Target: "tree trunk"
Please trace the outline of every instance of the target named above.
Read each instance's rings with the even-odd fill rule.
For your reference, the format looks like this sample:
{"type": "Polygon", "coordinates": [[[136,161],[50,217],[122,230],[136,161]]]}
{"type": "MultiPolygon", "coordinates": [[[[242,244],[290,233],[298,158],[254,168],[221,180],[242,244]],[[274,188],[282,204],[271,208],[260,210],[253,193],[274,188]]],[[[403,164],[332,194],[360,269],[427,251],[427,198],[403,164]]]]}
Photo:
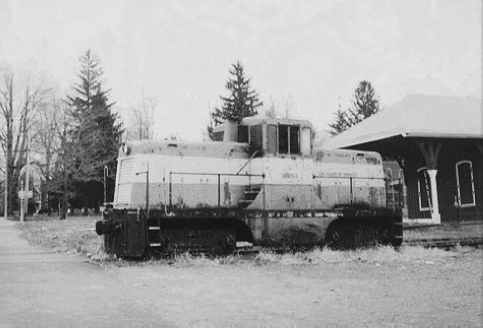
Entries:
{"type": "Polygon", "coordinates": [[[64,168],[63,183],[63,191],[61,203],[61,211],[60,220],[65,220],[67,216],[68,203],[67,200],[67,195],[68,185],[67,187],[68,181],[67,176],[67,172],[64,168]]]}

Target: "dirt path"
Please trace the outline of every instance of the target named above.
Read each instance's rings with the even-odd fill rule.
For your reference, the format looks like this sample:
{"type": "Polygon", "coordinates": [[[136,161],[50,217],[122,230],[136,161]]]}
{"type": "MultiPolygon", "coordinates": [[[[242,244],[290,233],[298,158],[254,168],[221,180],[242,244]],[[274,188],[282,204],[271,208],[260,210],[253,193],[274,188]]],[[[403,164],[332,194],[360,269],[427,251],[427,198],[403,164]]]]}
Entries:
{"type": "Polygon", "coordinates": [[[12,223],[0,219],[0,326],[100,326],[133,326],[154,324],[164,326],[175,326],[165,319],[163,313],[152,313],[146,318],[142,298],[134,297],[130,288],[121,282],[114,272],[104,270],[97,264],[88,263],[84,257],[73,255],[54,254],[38,247],[29,245],[25,240],[19,238],[20,231],[14,227],[12,223]]]}
{"type": "Polygon", "coordinates": [[[389,252],[387,256],[373,258],[370,252],[347,256],[334,252],[334,258],[318,264],[296,264],[272,262],[269,257],[236,265],[223,265],[210,261],[196,261],[196,265],[188,261],[171,266],[149,263],[135,263],[131,265],[102,267],[85,261],[81,256],[53,254],[43,249],[29,245],[19,237],[19,231],[10,223],[2,222],[0,226],[0,326],[183,326],[221,327],[230,326],[295,326],[306,327],[332,325],[372,325],[395,324],[445,326],[452,325],[475,326],[481,325],[481,251],[444,252],[436,250],[415,261],[411,254],[389,252]]]}

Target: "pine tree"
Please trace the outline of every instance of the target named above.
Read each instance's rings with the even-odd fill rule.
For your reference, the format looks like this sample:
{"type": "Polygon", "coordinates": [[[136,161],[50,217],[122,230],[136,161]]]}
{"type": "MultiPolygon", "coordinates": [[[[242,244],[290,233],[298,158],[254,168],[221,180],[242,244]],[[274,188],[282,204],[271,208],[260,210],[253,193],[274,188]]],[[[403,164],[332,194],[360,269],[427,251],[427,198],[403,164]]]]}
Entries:
{"type": "Polygon", "coordinates": [[[334,117],[335,119],[334,123],[328,124],[331,129],[330,133],[333,135],[336,135],[342,132],[347,129],[351,126],[349,117],[346,111],[343,111],[339,104],[339,109],[334,113],[334,117]]]}
{"type": "Polygon", "coordinates": [[[117,114],[110,111],[114,103],[109,103],[108,92],[103,89],[101,80],[103,73],[99,58],[89,50],[80,58],[81,66],[79,77],[81,82],[74,86],[75,95],[69,97],[69,125],[66,132],[66,136],[69,140],[65,144],[74,149],[64,151],[73,154],[74,158],[68,158],[71,164],[65,163],[64,169],[75,188],[75,192],[85,208],[90,207],[97,207],[103,200],[103,185],[102,181],[104,166],[109,166],[111,172],[115,172],[115,162],[120,143],[121,135],[123,131],[117,114]]]}
{"type": "Polygon", "coordinates": [[[375,91],[370,82],[364,80],[360,82],[358,87],[355,89],[352,100],[353,108],[348,109],[347,111],[343,111],[340,107],[334,114],[335,120],[332,124],[328,124],[331,129],[330,132],[332,135],[336,135],[344,131],[350,127],[360,122],[378,112],[380,108],[379,101],[375,95],[375,91]]]}
{"type": "Polygon", "coordinates": [[[223,103],[222,108],[215,108],[215,112],[211,114],[216,126],[217,125],[227,120],[239,122],[245,117],[253,116],[258,114],[257,108],[264,104],[259,100],[259,96],[257,92],[251,89],[250,84],[250,79],[245,78],[243,64],[239,61],[231,65],[233,66],[229,71],[231,76],[226,83],[226,88],[231,94],[227,97],[220,96],[223,103]]]}

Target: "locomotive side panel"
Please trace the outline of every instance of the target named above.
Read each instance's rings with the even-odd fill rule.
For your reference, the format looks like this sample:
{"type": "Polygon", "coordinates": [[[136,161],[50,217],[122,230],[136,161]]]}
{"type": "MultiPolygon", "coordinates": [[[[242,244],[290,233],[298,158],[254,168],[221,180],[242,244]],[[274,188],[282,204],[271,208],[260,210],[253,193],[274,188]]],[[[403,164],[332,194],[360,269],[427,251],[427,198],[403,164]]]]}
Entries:
{"type": "Polygon", "coordinates": [[[334,206],[344,204],[350,204],[363,203],[371,207],[385,207],[385,189],[384,174],[382,166],[382,160],[379,154],[371,152],[360,152],[341,150],[316,150],[313,156],[315,162],[314,175],[314,183],[316,184],[318,196],[322,198],[324,202],[334,206]]]}
{"type": "Polygon", "coordinates": [[[342,204],[358,204],[363,203],[371,207],[385,207],[385,191],[384,174],[382,168],[382,162],[378,154],[367,152],[337,151],[319,151],[313,158],[288,156],[289,157],[265,157],[254,160],[253,170],[265,174],[264,185],[265,196],[262,192],[250,205],[248,209],[287,210],[326,210],[342,204]]]}
{"type": "Polygon", "coordinates": [[[247,163],[247,159],[241,158],[221,158],[155,155],[133,154],[133,155],[119,159],[114,208],[144,208],[146,203],[146,194],[149,193],[149,202],[150,208],[161,208],[165,206],[175,206],[179,208],[199,208],[238,207],[248,185],[261,184],[263,180],[261,177],[254,177],[249,175],[251,163],[247,163]],[[149,180],[149,191],[146,187],[146,180],[149,180]],[[236,175],[241,168],[243,169],[236,175]]]}
{"type": "Polygon", "coordinates": [[[306,244],[304,245],[319,245],[324,243],[325,239],[325,233],[328,227],[333,221],[337,219],[337,215],[315,216],[304,216],[296,217],[289,211],[288,216],[279,216],[259,217],[245,218],[244,221],[250,228],[252,232],[253,238],[258,245],[285,245],[285,246],[306,244]]]}

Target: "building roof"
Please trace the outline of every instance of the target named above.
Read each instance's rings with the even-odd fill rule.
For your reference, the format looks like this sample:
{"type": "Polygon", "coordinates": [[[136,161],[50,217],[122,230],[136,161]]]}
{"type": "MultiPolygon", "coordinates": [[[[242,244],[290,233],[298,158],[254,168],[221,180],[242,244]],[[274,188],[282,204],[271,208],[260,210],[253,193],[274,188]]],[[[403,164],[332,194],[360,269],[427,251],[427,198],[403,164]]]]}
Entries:
{"type": "Polygon", "coordinates": [[[343,148],[389,138],[396,136],[409,137],[436,138],[483,138],[481,99],[470,99],[439,96],[417,95],[410,95],[389,108],[382,110],[358,124],[323,143],[323,148],[343,148]]]}

